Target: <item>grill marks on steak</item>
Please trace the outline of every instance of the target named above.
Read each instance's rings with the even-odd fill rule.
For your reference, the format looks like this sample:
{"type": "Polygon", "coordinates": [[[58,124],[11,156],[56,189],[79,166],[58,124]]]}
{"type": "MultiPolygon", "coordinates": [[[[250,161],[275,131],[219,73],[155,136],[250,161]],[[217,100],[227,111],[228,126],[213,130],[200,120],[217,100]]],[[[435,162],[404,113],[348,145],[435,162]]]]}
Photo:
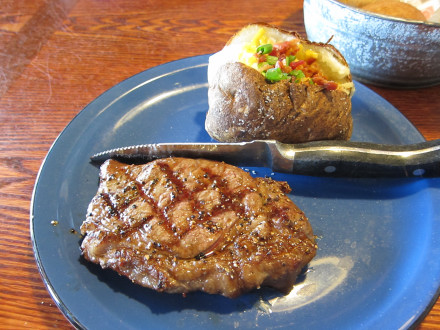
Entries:
{"type": "Polygon", "coordinates": [[[311,226],[303,213],[286,195],[290,190],[288,184],[269,179],[253,178],[246,172],[238,168],[224,163],[200,159],[166,158],[143,165],[129,165],[110,160],[101,166],[99,190],[89,205],[87,217],[80,229],[85,236],[81,248],[85,258],[128,277],[134,282],[153,289],[174,293],[184,293],[197,290],[233,297],[266,284],[284,291],[290,288],[301,270],[315,255],[316,247],[311,226]]]}

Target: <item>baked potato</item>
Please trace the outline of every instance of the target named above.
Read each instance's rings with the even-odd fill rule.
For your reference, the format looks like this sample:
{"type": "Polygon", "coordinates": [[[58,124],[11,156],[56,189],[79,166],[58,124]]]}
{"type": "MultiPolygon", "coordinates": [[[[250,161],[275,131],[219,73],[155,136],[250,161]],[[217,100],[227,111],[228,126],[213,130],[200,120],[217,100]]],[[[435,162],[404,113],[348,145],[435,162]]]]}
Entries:
{"type": "Polygon", "coordinates": [[[206,117],[205,128],[212,138],[222,142],[239,142],[260,139],[272,139],[287,143],[297,143],[315,140],[336,139],[346,140],[350,138],[352,131],[351,100],[354,88],[349,68],[344,58],[334,47],[327,43],[314,43],[301,38],[297,33],[283,30],[267,24],[257,23],[245,27],[232,37],[221,51],[210,56],[208,67],[208,95],[209,107],[206,117]]]}

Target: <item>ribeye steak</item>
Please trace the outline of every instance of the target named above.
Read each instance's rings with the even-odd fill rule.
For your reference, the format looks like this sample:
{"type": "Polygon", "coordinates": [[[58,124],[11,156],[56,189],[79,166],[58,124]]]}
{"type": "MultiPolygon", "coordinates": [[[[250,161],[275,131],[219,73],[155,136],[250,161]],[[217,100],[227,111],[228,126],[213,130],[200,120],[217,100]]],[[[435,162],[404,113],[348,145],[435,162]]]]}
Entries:
{"type": "Polygon", "coordinates": [[[271,286],[283,291],[291,288],[302,269],[315,255],[316,247],[312,229],[305,215],[286,195],[290,190],[289,184],[266,178],[254,178],[246,171],[225,163],[201,159],[175,158],[164,158],[141,165],[127,165],[114,160],[108,160],[101,166],[99,189],[89,206],[86,219],[80,228],[84,237],[81,247],[85,259],[112,269],[143,286],[168,293],[184,293],[200,290],[208,293],[234,297],[260,286],[271,286]]]}

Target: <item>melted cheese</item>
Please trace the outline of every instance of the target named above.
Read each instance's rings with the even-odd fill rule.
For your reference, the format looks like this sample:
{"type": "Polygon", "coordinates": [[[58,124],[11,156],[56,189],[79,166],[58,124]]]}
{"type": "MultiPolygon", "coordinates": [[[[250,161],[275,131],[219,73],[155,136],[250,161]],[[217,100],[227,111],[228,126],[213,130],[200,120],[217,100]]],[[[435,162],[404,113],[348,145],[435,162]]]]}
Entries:
{"type": "Polygon", "coordinates": [[[251,41],[244,44],[242,49],[238,56],[238,61],[256,69],[258,68],[258,64],[257,59],[254,55],[256,52],[256,50],[259,46],[267,44],[273,44],[276,42],[272,38],[268,36],[265,29],[261,27],[254,36],[251,41]]]}

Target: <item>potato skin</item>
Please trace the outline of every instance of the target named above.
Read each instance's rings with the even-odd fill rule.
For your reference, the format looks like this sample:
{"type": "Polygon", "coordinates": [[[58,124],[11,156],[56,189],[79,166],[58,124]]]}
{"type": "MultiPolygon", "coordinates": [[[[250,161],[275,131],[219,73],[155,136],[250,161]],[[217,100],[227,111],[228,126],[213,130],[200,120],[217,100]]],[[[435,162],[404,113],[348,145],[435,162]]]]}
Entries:
{"type": "Polygon", "coordinates": [[[331,139],[348,140],[352,134],[351,95],[339,90],[329,91],[317,85],[298,84],[285,81],[274,83],[268,83],[258,71],[239,62],[223,64],[210,82],[208,92],[209,108],[205,123],[205,128],[212,138],[222,142],[240,142],[260,139],[267,140],[273,139],[286,143],[298,143],[316,140],[326,140],[331,139]]]}

